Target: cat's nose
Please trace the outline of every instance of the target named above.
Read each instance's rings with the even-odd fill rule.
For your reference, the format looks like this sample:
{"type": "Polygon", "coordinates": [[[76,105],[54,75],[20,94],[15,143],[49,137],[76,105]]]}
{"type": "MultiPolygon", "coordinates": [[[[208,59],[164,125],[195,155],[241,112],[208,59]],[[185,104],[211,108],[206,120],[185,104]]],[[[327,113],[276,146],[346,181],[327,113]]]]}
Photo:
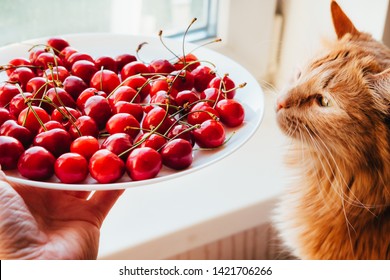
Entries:
{"type": "Polygon", "coordinates": [[[278,112],[282,109],[284,108],[288,108],[288,104],[286,95],[282,95],[278,96],[278,97],[276,101],[276,105],[275,109],[277,113],[278,112]]]}

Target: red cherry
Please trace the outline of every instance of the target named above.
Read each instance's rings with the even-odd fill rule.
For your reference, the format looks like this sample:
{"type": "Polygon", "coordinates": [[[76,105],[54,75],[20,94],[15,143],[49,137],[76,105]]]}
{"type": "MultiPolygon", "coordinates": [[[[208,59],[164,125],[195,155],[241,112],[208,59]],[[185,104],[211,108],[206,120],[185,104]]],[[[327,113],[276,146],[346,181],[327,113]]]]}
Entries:
{"type": "Polygon", "coordinates": [[[61,86],[64,81],[70,74],[68,70],[63,66],[57,66],[50,69],[46,69],[43,75],[45,76],[52,86],[61,86]]]}
{"type": "Polygon", "coordinates": [[[126,169],[128,173],[132,180],[136,181],[150,179],[156,177],[162,167],[162,162],[161,155],[155,150],[151,148],[147,147],[143,147],[141,148],[137,148],[132,151],[129,156],[126,162],[126,169]]]}
{"type": "Polygon", "coordinates": [[[90,159],[93,154],[97,151],[99,150],[100,146],[98,141],[95,137],[91,136],[82,136],[78,138],[77,138],[71,143],[70,150],[73,153],[77,153],[81,155],[86,159],[90,159]]]}
{"type": "Polygon", "coordinates": [[[108,133],[112,134],[121,133],[125,133],[131,136],[133,140],[136,137],[140,131],[140,124],[135,118],[135,117],[129,114],[125,113],[119,113],[114,115],[107,121],[106,125],[106,129],[108,133]]]}
{"type": "Polygon", "coordinates": [[[225,98],[223,93],[219,89],[215,88],[206,88],[200,95],[200,99],[207,100],[206,102],[210,104],[210,106],[214,106],[215,103],[225,98]]]}
{"type": "Polygon", "coordinates": [[[111,108],[107,99],[102,96],[97,95],[90,97],[86,102],[84,108],[84,114],[92,118],[96,123],[101,130],[102,127],[103,129],[106,124],[107,120],[111,117],[112,113],[111,112],[111,108]]]}
{"type": "Polygon", "coordinates": [[[195,55],[191,54],[184,55],[186,56],[180,58],[174,65],[177,70],[180,70],[187,66],[186,69],[187,71],[191,71],[198,67],[200,64],[197,57],[195,55]]]}
{"type": "Polygon", "coordinates": [[[206,102],[197,102],[191,109],[189,114],[187,118],[188,123],[192,125],[199,124],[200,124],[207,120],[217,118],[219,117],[219,113],[206,102]]]}
{"type": "Polygon", "coordinates": [[[72,140],[70,134],[66,131],[62,129],[58,128],[53,128],[55,129],[48,130],[40,133],[35,136],[33,143],[34,146],[39,146],[43,147],[50,152],[56,157],[58,157],[63,154],[70,151],[70,147],[72,140]]]}
{"type": "Polygon", "coordinates": [[[226,75],[221,79],[220,77],[216,77],[211,80],[208,87],[213,88],[221,89],[224,94],[223,94],[225,98],[225,93],[226,91],[226,96],[229,100],[230,99],[234,98],[236,90],[234,90],[235,86],[235,84],[231,78],[230,80],[230,77],[226,75]]]}
{"type": "Polygon", "coordinates": [[[176,96],[175,101],[177,105],[183,107],[187,107],[198,101],[199,99],[198,95],[194,92],[190,90],[183,90],[185,91],[180,91],[176,96]]]}
{"type": "Polygon", "coordinates": [[[149,82],[145,77],[139,76],[135,75],[137,76],[132,76],[127,78],[126,81],[123,82],[123,84],[132,88],[137,92],[139,91],[140,100],[143,100],[149,95],[151,87],[149,82]]]}
{"type": "Polygon", "coordinates": [[[112,57],[106,56],[102,56],[94,60],[97,67],[99,70],[103,68],[103,69],[107,69],[117,73],[117,62],[112,57]]]}
{"type": "Polygon", "coordinates": [[[79,154],[75,153],[66,153],[59,156],[55,162],[54,167],[55,175],[59,178],[61,182],[71,184],[75,183],[79,183],[85,180],[88,174],[88,162],[84,157],[79,154]]]}
{"type": "Polygon", "coordinates": [[[83,115],[84,116],[79,117],[74,124],[74,125],[70,126],[69,131],[68,131],[73,139],[75,139],[81,136],[92,136],[96,138],[97,138],[99,134],[99,130],[97,125],[96,123],[91,117],[83,115]]]}
{"type": "Polygon", "coordinates": [[[88,88],[81,92],[81,93],[77,99],[76,103],[78,108],[83,111],[84,110],[85,102],[91,97],[97,95],[102,96],[106,99],[107,95],[106,93],[102,91],[98,91],[97,89],[93,88],[88,88]]]}
{"type": "Polygon", "coordinates": [[[34,98],[38,98],[36,99],[42,98],[42,96],[46,93],[48,89],[52,88],[52,85],[47,82],[46,78],[40,77],[34,77],[27,82],[26,87],[26,91],[33,94],[34,98]]]}
{"type": "Polygon", "coordinates": [[[69,57],[65,58],[65,65],[69,70],[72,69],[73,64],[77,61],[84,60],[90,61],[90,62],[94,63],[94,59],[88,54],[87,53],[73,52],[69,57]]]}
{"type": "Polygon", "coordinates": [[[8,106],[11,101],[13,97],[20,93],[18,87],[10,83],[4,83],[0,85],[0,107],[4,107],[8,106]]]}
{"type": "Polygon", "coordinates": [[[206,66],[202,65],[200,65],[191,72],[193,74],[194,78],[194,87],[196,91],[201,92],[205,90],[208,86],[210,81],[215,77],[216,77],[216,73],[210,68],[206,66]]]}
{"type": "Polygon", "coordinates": [[[162,135],[154,133],[143,133],[138,136],[134,142],[135,143],[140,143],[142,140],[142,142],[140,145],[140,147],[149,147],[157,151],[164,146],[167,142],[166,137],[165,139],[162,135]]]}
{"type": "Polygon", "coordinates": [[[47,69],[51,67],[58,66],[63,66],[63,64],[62,59],[50,52],[41,52],[37,57],[34,62],[35,65],[42,68],[43,69],[47,69]]]}
{"type": "Polygon", "coordinates": [[[6,73],[9,77],[13,71],[17,68],[21,66],[32,66],[32,63],[28,60],[24,58],[14,58],[9,61],[6,67],[6,73]]]}
{"type": "Polygon", "coordinates": [[[71,95],[74,100],[76,100],[83,91],[88,88],[87,84],[80,78],[76,76],[70,76],[66,78],[63,83],[63,89],[71,95]]]}
{"type": "Polygon", "coordinates": [[[20,93],[14,96],[11,100],[9,104],[9,110],[12,115],[16,118],[18,117],[21,111],[27,107],[26,101],[33,96],[32,95],[31,93],[24,92],[26,93],[20,93]]]}
{"type": "Polygon", "coordinates": [[[125,65],[129,63],[137,60],[137,59],[134,55],[126,54],[120,54],[122,55],[118,55],[115,59],[117,66],[117,71],[120,72],[125,65]]]}
{"type": "Polygon", "coordinates": [[[55,157],[49,152],[45,148],[38,146],[33,146],[25,151],[20,157],[18,163],[18,171],[22,176],[32,180],[45,180],[51,177],[54,173],[54,169],[55,157]]]}
{"type": "Polygon", "coordinates": [[[124,81],[129,77],[133,76],[137,74],[144,73],[150,73],[150,71],[148,67],[143,63],[139,61],[134,61],[124,65],[124,66],[121,71],[121,75],[122,81],[124,81]]]}
{"type": "Polygon", "coordinates": [[[51,115],[51,119],[58,122],[65,127],[66,130],[68,130],[72,124],[72,121],[74,121],[80,117],[81,113],[77,110],[69,107],[64,107],[62,106],[57,108],[53,111],[51,115]]]}
{"type": "Polygon", "coordinates": [[[175,101],[168,95],[166,91],[158,91],[150,100],[150,105],[144,107],[144,109],[146,113],[148,112],[156,106],[160,106],[165,109],[168,108],[168,113],[172,114],[177,111],[175,101]]]}
{"type": "Polygon", "coordinates": [[[140,97],[136,90],[128,86],[121,86],[117,88],[109,98],[110,103],[113,105],[120,101],[125,101],[133,103],[139,103],[140,101],[140,97]]]}
{"type": "Polygon", "coordinates": [[[170,96],[174,98],[175,98],[178,92],[176,89],[170,87],[170,86],[168,83],[167,79],[159,79],[161,78],[154,80],[151,85],[150,92],[149,92],[151,97],[152,97],[158,92],[162,90],[169,92],[170,96]]]}
{"type": "Polygon", "coordinates": [[[49,39],[48,38],[47,45],[50,47],[54,49],[54,50],[57,54],[61,52],[64,48],[68,47],[69,45],[68,41],[64,40],[66,39],[55,37],[53,37],[49,39]]]}
{"type": "Polygon", "coordinates": [[[177,91],[190,90],[193,88],[194,84],[194,76],[188,71],[181,70],[179,71],[175,71],[170,73],[167,77],[168,84],[169,83],[170,83],[172,87],[176,89],[177,91]]]}
{"type": "Polygon", "coordinates": [[[72,75],[74,75],[80,78],[87,84],[89,84],[93,76],[99,69],[95,64],[95,63],[88,60],[78,60],[72,65],[71,70],[72,75]]]}
{"type": "Polygon", "coordinates": [[[65,47],[60,53],[59,56],[63,61],[67,61],[72,54],[78,52],[74,47],[68,46],[69,47],[65,47]]]}
{"type": "Polygon", "coordinates": [[[165,59],[155,59],[157,60],[153,60],[150,64],[151,69],[152,68],[154,73],[167,74],[172,72],[176,70],[175,66],[167,60],[165,59]]]}
{"type": "Polygon", "coordinates": [[[35,106],[31,106],[31,108],[27,107],[19,114],[18,121],[19,124],[24,126],[30,130],[33,134],[36,134],[40,128],[41,126],[41,122],[40,124],[39,119],[42,123],[48,122],[50,119],[50,117],[47,112],[43,109],[39,107],[35,106]],[[37,118],[36,115],[38,116],[39,120],[37,118]]]}
{"type": "Polygon", "coordinates": [[[100,183],[112,183],[116,181],[124,175],[125,169],[125,165],[123,161],[116,155],[110,151],[106,149],[101,149],[96,152],[89,160],[89,171],[92,177],[100,183]]]}
{"type": "Polygon", "coordinates": [[[236,127],[242,124],[245,118],[245,112],[243,106],[237,101],[233,99],[223,99],[217,103],[216,108],[220,116],[221,121],[227,126],[230,127],[236,127]]]}
{"type": "Polygon", "coordinates": [[[112,135],[111,135],[107,138],[104,141],[101,146],[102,149],[107,149],[117,155],[123,160],[126,161],[127,158],[130,152],[131,151],[127,151],[133,146],[132,143],[132,137],[125,133],[117,133],[112,135]]]}
{"type": "Polygon", "coordinates": [[[141,122],[143,118],[144,112],[142,105],[134,103],[130,103],[125,101],[117,101],[112,108],[114,114],[121,113],[127,113],[132,115],[136,118],[138,122],[141,122]]]}
{"type": "Polygon", "coordinates": [[[120,84],[120,80],[117,74],[109,70],[100,70],[93,75],[90,82],[90,86],[109,94],[120,84]]]}
{"type": "Polygon", "coordinates": [[[180,124],[176,125],[169,131],[167,136],[171,139],[173,138],[177,138],[187,140],[193,147],[195,143],[194,138],[189,128],[191,128],[187,125],[183,124],[180,124]]]}
{"type": "Polygon", "coordinates": [[[37,64],[36,62],[38,57],[41,53],[45,53],[46,51],[42,49],[37,49],[33,51],[30,51],[29,55],[29,59],[32,64],[36,66],[37,64]]]}
{"type": "Polygon", "coordinates": [[[29,68],[25,67],[21,67],[17,68],[11,73],[9,77],[9,81],[13,83],[18,83],[24,92],[26,90],[26,86],[29,80],[35,77],[35,73],[29,68]]]}
{"type": "MultiPolygon", "coordinates": [[[[56,87],[54,88],[50,88],[46,93],[46,98],[48,99],[57,106],[64,106],[72,108],[76,108],[76,103],[70,94],[65,91],[65,90],[61,88],[56,87]]],[[[42,106],[47,112],[51,113],[55,108],[56,107],[50,104],[45,103],[42,106]]]]}
{"type": "Polygon", "coordinates": [[[200,128],[194,130],[193,133],[196,143],[202,148],[215,148],[220,146],[224,143],[225,139],[225,130],[223,126],[219,121],[213,120],[207,120],[201,124],[200,128]]]}
{"type": "Polygon", "coordinates": [[[0,107],[0,127],[5,121],[10,120],[15,118],[11,115],[11,114],[6,108],[0,107]]]}
{"type": "Polygon", "coordinates": [[[165,134],[170,128],[174,122],[174,120],[169,117],[166,111],[162,108],[157,106],[148,112],[145,117],[142,124],[142,127],[145,132],[148,132],[154,130],[161,134],[165,134]]]}
{"type": "Polygon", "coordinates": [[[161,153],[162,161],[165,166],[175,169],[179,170],[184,169],[188,167],[192,164],[193,160],[192,145],[187,141],[183,139],[175,139],[170,141],[162,148],[161,153]]]}
{"type": "Polygon", "coordinates": [[[20,141],[12,137],[8,136],[0,136],[0,165],[3,171],[4,170],[14,169],[17,167],[17,163],[19,158],[23,153],[24,152],[24,148],[20,141]]]}
{"type": "Polygon", "coordinates": [[[66,129],[62,124],[57,121],[53,120],[47,121],[49,122],[44,123],[44,127],[42,127],[39,129],[37,134],[38,134],[47,130],[51,130],[56,128],[64,130],[66,130],[66,129]]]}
{"type": "Polygon", "coordinates": [[[9,136],[14,138],[20,141],[25,148],[27,148],[31,145],[33,138],[33,136],[31,132],[25,127],[20,125],[14,120],[6,120],[0,127],[0,135],[9,136]]]}

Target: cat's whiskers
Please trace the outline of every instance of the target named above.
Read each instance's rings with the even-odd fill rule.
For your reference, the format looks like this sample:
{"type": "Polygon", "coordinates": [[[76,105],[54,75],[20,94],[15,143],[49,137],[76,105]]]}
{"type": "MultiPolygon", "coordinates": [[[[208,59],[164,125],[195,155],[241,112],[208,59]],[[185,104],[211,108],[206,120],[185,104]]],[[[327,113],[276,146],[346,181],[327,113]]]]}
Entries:
{"type": "MultiPolygon", "coordinates": [[[[340,198],[343,213],[346,226],[352,254],[355,255],[354,248],[351,235],[351,229],[356,233],[356,231],[354,227],[348,218],[346,211],[345,204],[346,200],[348,202],[344,197],[342,190],[340,194],[336,187],[333,186],[333,183],[325,167],[320,155],[316,153],[315,153],[322,167],[326,177],[329,182],[330,186],[340,198]]],[[[333,175],[333,178],[336,178],[336,176],[333,169],[331,165],[320,146],[320,143],[314,139],[313,135],[311,133],[312,130],[309,130],[305,124],[303,126],[307,132],[311,141],[313,145],[322,156],[326,161],[333,175]]],[[[323,193],[321,189],[318,191],[322,194],[323,193]]],[[[327,202],[329,201],[325,199],[324,198],[323,196],[324,201],[327,202]]],[[[324,144],[322,140],[323,145],[325,145],[325,142],[324,144]]],[[[337,165],[336,161],[335,164],[337,165]]],[[[327,205],[326,202],[325,205],[327,205]]]]}
{"type": "Polygon", "coordinates": [[[259,82],[261,86],[266,92],[271,94],[275,97],[278,96],[279,90],[271,83],[265,80],[263,80],[259,81],[259,82]]]}
{"type": "Polygon", "coordinates": [[[353,255],[355,259],[355,252],[352,239],[350,228],[352,228],[356,235],[356,231],[352,224],[350,222],[347,216],[347,215],[344,203],[346,201],[344,200],[341,201],[342,205],[343,212],[347,225],[347,230],[350,243],[352,255],[353,255]]]}
{"type": "MultiPolygon", "coordinates": [[[[309,160],[313,168],[315,176],[318,181],[317,188],[318,188],[318,192],[321,196],[323,202],[327,202],[329,201],[325,198],[324,193],[321,188],[321,184],[323,180],[328,180],[331,186],[333,184],[332,183],[327,173],[325,168],[323,167],[324,172],[325,172],[326,178],[321,177],[317,166],[314,161],[309,160]]],[[[309,146],[316,146],[314,139],[305,137],[304,138],[301,130],[299,130],[300,134],[301,143],[301,147],[302,161],[304,166],[307,162],[304,158],[304,149],[303,145],[305,141],[309,146]],[[307,141],[310,140],[311,144],[307,141]]],[[[332,207],[329,203],[324,203],[324,204],[330,211],[332,207]]],[[[323,165],[319,156],[316,154],[320,163],[321,163],[322,167],[323,165]]]]}
{"type": "MultiPolygon", "coordinates": [[[[314,154],[317,156],[318,160],[322,167],[322,171],[324,172],[326,178],[329,183],[331,189],[336,193],[339,198],[340,198],[342,202],[345,198],[342,193],[339,192],[338,188],[335,187],[331,176],[333,176],[333,178],[337,178],[333,168],[332,167],[331,163],[329,162],[320,145],[314,138],[309,130],[306,125],[303,125],[309,137],[308,139],[310,139],[312,144],[316,149],[318,151],[314,154]],[[326,168],[324,161],[322,158],[326,160],[325,161],[329,168],[326,168]],[[328,173],[328,169],[330,169],[331,174],[328,173]],[[320,155],[318,153],[319,151],[320,155]]],[[[321,194],[324,190],[320,190],[321,194]]],[[[327,202],[329,201],[327,200],[323,200],[327,202]]],[[[313,164],[314,166],[314,161],[313,164]]],[[[317,174],[319,173],[318,171],[317,174]]]]}
{"type": "MultiPolygon", "coordinates": [[[[358,197],[357,197],[349,186],[339,166],[337,161],[327,145],[326,144],[318,135],[315,131],[311,130],[310,130],[322,144],[321,147],[319,147],[318,147],[321,152],[321,148],[322,147],[324,147],[333,162],[337,172],[340,177],[342,182],[341,182],[346,188],[352,196],[353,198],[346,196],[342,188],[341,189],[340,188],[342,197],[346,200],[347,203],[351,205],[356,207],[360,207],[365,209],[374,216],[377,216],[369,209],[379,207],[376,205],[367,205],[361,202],[358,197]]],[[[332,170],[334,177],[335,175],[334,171],[331,167],[331,166],[329,162],[329,166],[332,170]]],[[[323,154],[325,159],[328,161],[328,157],[327,157],[323,154]]],[[[308,130],[306,126],[304,127],[308,130]]],[[[309,131],[308,132],[310,135],[309,131]]]]}

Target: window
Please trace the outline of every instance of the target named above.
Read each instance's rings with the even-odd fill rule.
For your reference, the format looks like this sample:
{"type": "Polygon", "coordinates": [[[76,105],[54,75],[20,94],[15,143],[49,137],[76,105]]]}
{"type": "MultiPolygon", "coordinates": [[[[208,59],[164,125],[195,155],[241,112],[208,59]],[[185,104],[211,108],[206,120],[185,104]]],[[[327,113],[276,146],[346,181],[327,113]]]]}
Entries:
{"type": "Polygon", "coordinates": [[[188,39],[194,41],[216,35],[216,26],[217,0],[73,0],[63,1],[41,0],[32,1],[28,0],[2,0],[0,12],[0,29],[1,33],[0,40],[0,45],[12,43],[35,38],[51,36],[62,34],[89,32],[104,32],[121,33],[137,35],[157,35],[161,28],[166,36],[181,36],[193,18],[198,19],[191,29],[188,39]]]}

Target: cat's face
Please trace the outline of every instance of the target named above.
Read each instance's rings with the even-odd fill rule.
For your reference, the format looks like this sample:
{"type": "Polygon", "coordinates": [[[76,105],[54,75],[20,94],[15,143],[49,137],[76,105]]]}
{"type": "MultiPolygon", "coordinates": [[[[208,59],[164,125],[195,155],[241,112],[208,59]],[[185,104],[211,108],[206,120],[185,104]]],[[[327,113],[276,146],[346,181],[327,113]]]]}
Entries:
{"type": "Polygon", "coordinates": [[[352,36],[348,34],[339,40],[326,51],[309,62],[301,71],[287,91],[278,98],[276,106],[278,124],[287,135],[312,148],[320,150],[324,155],[329,153],[338,154],[343,157],[349,157],[353,155],[360,158],[372,158],[373,149],[376,149],[376,141],[383,136],[376,131],[381,129],[379,124],[383,121],[383,114],[386,110],[386,105],[383,96],[374,83],[376,75],[389,67],[388,62],[390,54],[387,48],[366,34],[352,36]]]}

